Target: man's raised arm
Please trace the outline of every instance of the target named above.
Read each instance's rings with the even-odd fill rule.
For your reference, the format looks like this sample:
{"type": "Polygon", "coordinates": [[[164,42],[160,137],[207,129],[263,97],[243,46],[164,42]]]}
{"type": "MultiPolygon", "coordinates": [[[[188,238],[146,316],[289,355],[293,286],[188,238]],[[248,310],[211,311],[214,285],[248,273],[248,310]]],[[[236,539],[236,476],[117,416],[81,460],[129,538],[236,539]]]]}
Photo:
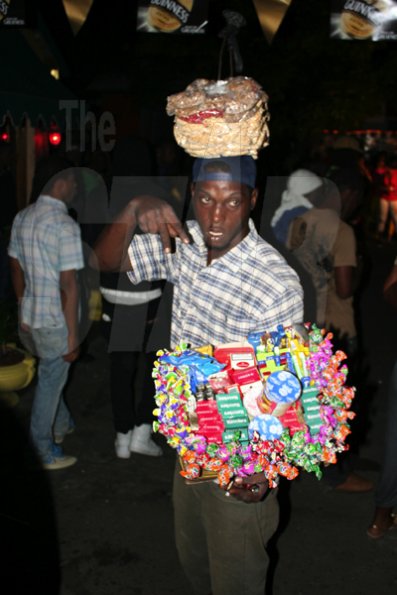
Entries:
{"type": "Polygon", "coordinates": [[[131,200],[122,212],[101,233],[94,247],[94,251],[90,257],[90,265],[94,268],[104,271],[124,271],[132,270],[133,266],[128,255],[128,248],[137,227],[146,233],[159,234],[166,253],[171,251],[171,238],[179,237],[184,243],[189,243],[189,238],[173,209],[167,202],[155,197],[143,195],[131,200]]]}

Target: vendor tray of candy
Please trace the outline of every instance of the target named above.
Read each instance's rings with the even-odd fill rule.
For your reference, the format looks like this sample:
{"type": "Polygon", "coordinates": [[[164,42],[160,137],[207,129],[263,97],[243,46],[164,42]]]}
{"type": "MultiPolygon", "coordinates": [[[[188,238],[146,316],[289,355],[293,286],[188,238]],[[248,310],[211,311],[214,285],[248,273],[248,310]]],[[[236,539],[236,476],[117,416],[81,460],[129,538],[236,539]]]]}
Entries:
{"type": "Polygon", "coordinates": [[[188,482],[216,478],[220,486],[226,486],[236,476],[246,477],[255,473],[264,473],[271,487],[275,487],[280,476],[293,480],[302,468],[321,478],[322,466],[335,463],[339,453],[347,449],[346,438],[350,432],[349,421],[355,415],[350,409],[356,390],[346,384],[347,373],[346,356],[342,351],[334,351],[331,333],[308,323],[286,327],[280,325],[272,331],[250,333],[245,342],[192,348],[182,344],[174,352],[160,351],[153,372],[156,389],[156,403],[154,429],[165,436],[169,445],[177,450],[181,463],[181,474],[188,482]]]}

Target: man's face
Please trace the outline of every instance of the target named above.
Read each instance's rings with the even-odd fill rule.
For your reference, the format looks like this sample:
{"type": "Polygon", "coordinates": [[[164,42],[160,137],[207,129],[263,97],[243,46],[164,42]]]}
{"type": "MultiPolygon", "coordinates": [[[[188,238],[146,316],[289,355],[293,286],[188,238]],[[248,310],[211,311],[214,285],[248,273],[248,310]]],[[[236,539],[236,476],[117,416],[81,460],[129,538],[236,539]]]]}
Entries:
{"type": "Polygon", "coordinates": [[[193,205],[196,219],[199,224],[209,251],[209,262],[222,256],[238,244],[249,233],[249,226],[248,222],[251,211],[255,204],[257,196],[257,190],[251,191],[248,187],[237,182],[223,181],[198,182],[192,186],[193,205]]]}

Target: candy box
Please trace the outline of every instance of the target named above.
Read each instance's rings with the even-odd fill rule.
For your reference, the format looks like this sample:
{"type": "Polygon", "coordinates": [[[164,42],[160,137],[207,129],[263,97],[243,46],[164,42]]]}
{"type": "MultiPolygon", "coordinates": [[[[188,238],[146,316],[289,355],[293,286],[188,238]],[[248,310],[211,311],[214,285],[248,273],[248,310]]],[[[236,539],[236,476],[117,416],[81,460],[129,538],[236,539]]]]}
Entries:
{"type": "Polygon", "coordinates": [[[338,453],[347,449],[346,438],[350,431],[349,420],[355,415],[349,410],[355,393],[354,387],[346,386],[347,367],[344,361],[346,357],[342,351],[333,352],[332,334],[307,323],[304,328],[287,327],[255,334],[252,343],[245,346],[237,345],[215,346],[214,350],[207,348],[200,353],[182,344],[173,352],[160,351],[153,372],[156,389],[156,403],[154,429],[164,435],[171,447],[177,450],[181,463],[181,473],[188,482],[216,478],[219,484],[225,486],[236,476],[245,477],[262,471],[272,487],[276,486],[279,475],[293,480],[301,469],[314,473],[320,478],[322,465],[336,462],[338,453]]]}
{"type": "Polygon", "coordinates": [[[249,344],[235,342],[233,343],[224,344],[214,348],[213,353],[214,357],[220,362],[226,365],[230,363],[230,367],[237,369],[242,369],[256,365],[255,364],[255,349],[249,344]],[[251,365],[237,365],[239,362],[246,362],[251,365]]]}

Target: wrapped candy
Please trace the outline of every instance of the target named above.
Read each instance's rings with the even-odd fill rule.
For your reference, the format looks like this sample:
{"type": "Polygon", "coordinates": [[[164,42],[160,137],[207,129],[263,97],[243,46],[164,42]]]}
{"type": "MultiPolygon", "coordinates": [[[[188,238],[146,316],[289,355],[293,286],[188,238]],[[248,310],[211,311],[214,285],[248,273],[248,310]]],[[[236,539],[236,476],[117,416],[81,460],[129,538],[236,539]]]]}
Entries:
{"type": "Polygon", "coordinates": [[[278,418],[272,415],[266,414],[261,414],[252,420],[249,425],[249,434],[250,438],[253,438],[255,432],[257,432],[261,440],[272,440],[280,437],[283,431],[283,427],[281,423],[278,418]]]}
{"type": "Polygon", "coordinates": [[[190,480],[197,479],[200,475],[201,474],[201,470],[199,465],[195,463],[190,463],[181,471],[181,475],[185,478],[190,480]]]}
{"type": "MultiPolygon", "coordinates": [[[[258,366],[263,387],[262,405],[268,405],[268,411],[248,418],[244,405],[247,387],[238,385],[241,374],[236,374],[224,357],[227,349],[210,349],[206,346],[199,352],[182,344],[174,352],[160,351],[153,370],[156,392],[153,429],[163,434],[169,445],[179,453],[182,467],[181,475],[191,482],[210,477],[216,478],[221,487],[226,487],[234,477],[245,477],[262,472],[272,488],[277,485],[279,476],[293,481],[302,469],[321,478],[322,466],[335,463],[340,452],[347,449],[346,439],[350,432],[349,421],[355,416],[350,407],[355,395],[354,387],[346,386],[347,371],[346,356],[342,351],[333,352],[332,334],[307,323],[299,328],[278,326],[276,331],[251,333],[250,340],[256,356],[247,361],[249,366],[258,366]],[[214,356],[218,353],[223,354],[221,363],[214,356]]],[[[247,375],[258,382],[258,372],[252,372],[247,375]]]]}

